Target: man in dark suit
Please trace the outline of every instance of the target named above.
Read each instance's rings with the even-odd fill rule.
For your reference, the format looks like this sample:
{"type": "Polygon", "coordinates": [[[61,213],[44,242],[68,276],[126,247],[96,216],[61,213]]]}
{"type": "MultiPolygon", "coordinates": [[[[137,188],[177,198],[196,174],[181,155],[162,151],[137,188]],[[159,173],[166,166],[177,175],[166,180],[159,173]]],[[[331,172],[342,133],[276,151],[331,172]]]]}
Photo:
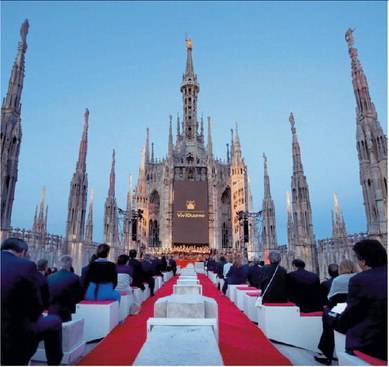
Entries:
{"type": "Polygon", "coordinates": [[[295,303],[299,307],[301,312],[307,313],[317,311],[321,311],[322,309],[320,294],[320,281],[318,276],[314,273],[305,270],[305,262],[299,259],[294,259],[292,264],[295,271],[288,273],[287,278],[287,285],[288,297],[290,301],[295,303]]]}
{"type": "Polygon", "coordinates": [[[259,265],[259,261],[258,257],[255,257],[252,263],[250,264],[248,272],[248,281],[250,286],[254,287],[259,288],[259,284],[258,282],[260,274],[260,270],[261,268],[259,265]]]}
{"type": "Polygon", "coordinates": [[[54,314],[60,316],[63,322],[71,321],[71,314],[76,312],[76,304],[83,299],[83,290],[80,283],[80,278],[71,271],[72,263],[72,259],[69,255],[65,255],[60,258],[60,270],[48,277],[48,281],[50,297],[49,314],[54,314]]]}
{"type": "Polygon", "coordinates": [[[39,288],[41,293],[41,297],[44,309],[45,310],[47,310],[49,306],[49,289],[47,277],[48,269],[48,261],[45,259],[40,259],[37,263],[37,268],[38,272],[37,272],[36,276],[39,288]]]}
{"type": "Polygon", "coordinates": [[[143,282],[143,277],[144,279],[143,273],[142,266],[140,262],[136,259],[137,254],[136,250],[132,249],[129,253],[129,259],[128,264],[131,268],[132,266],[133,275],[133,279],[132,286],[137,287],[143,290],[145,289],[143,282]]]}
{"type": "Polygon", "coordinates": [[[334,263],[328,265],[328,273],[330,277],[322,282],[321,281],[320,288],[320,292],[322,301],[322,305],[328,305],[328,295],[333,281],[335,277],[339,276],[338,269],[338,265],[334,263]]]}
{"type": "Polygon", "coordinates": [[[61,320],[56,316],[42,317],[43,307],[39,287],[37,281],[37,270],[34,263],[24,258],[28,250],[28,243],[16,238],[8,238],[1,244],[1,365],[27,365],[30,359],[35,352],[39,341],[43,339],[45,343],[46,354],[49,365],[59,365],[62,358],[62,331],[61,320]]]}
{"type": "Polygon", "coordinates": [[[171,257],[170,255],[168,263],[172,271],[174,276],[176,275],[177,268],[177,264],[172,255],[171,257]]]}
{"type": "Polygon", "coordinates": [[[358,259],[359,266],[363,271],[353,276],[350,280],[347,301],[347,307],[343,313],[335,319],[335,329],[342,333],[346,333],[346,351],[350,353],[356,350],[360,351],[369,355],[383,360],[387,360],[387,263],[387,254],[385,248],[376,240],[364,240],[355,244],[353,249],[358,259]]]}
{"type": "Polygon", "coordinates": [[[150,296],[154,296],[155,279],[152,277],[157,274],[156,273],[156,269],[153,263],[149,254],[145,254],[143,261],[141,263],[143,274],[143,282],[148,284],[149,286],[150,292],[150,296]]]}
{"type": "Polygon", "coordinates": [[[257,284],[259,289],[261,290],[262,300],[263,303],[283,303],[287,302],[286,279],[287,272],[280,264],[281,260],[281,256],[279,252],[275,251],[271,251],[269,254],[269,262],[271,263],[260,268],[257,280],[257,284]]]}

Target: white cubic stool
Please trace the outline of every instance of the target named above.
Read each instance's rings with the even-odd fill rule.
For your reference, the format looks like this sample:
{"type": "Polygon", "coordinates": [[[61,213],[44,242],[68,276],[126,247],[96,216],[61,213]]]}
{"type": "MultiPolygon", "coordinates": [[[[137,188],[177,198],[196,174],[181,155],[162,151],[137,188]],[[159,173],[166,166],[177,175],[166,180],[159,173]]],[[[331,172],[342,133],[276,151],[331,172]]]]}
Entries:
{"type": "Polygon", "coordinates": [[[236,287],[236,304],[238,308],[242,311],[244,310],[244,297],[248,290],[249,291],[256,291],[257,289],[258,288],[247,286],[242,286],[240,287],[236,287]]]}
{"type": "Polygon", "coordinates": [[[162,276],[154,276],[155,284],[155,288],[154,290],[155,292],[162,287],[163,281],[163,280],[162,276]]]}
{"type": "Polygon", "coordinates": [[[141,305],[143,302],[144,298],[143,291],[138,287],[132,287],[134,299],[134,302],[139,305],[141,305]]]}
{"type": "Polygon", "coordinates": [[[149,298],[150,296],[150,289],[148,283],[143,283],[145,288],[143,292],[143,302],[149,298]]]}
{"type": "Polygon", "coordinates": [[[237,285],[229,284],[227,289],[227,293],[226,294],[229,299],[234,303],[236,303],[236,288],[239,287],[247,286],[247,284],[239,284],[237,285]]]}
{"type": "Polygon", "coordinates": [[[114,327],[118,325],[120,316],[119,303],[118,301],[82,301],[76,305],[76,317],[85,319],[84,336],[84,340],[89,341],[99,339],[105,337],[114,327]]]}
{"type": "Polygon", "coordinates": [[[130,294],[126,292],[120,292],[121,297],[120,300],[120,317],[119,319],[121,322],[125,320],[125,318],[129,315],[131,303],[132,298],[130,294]]]}
{"type": "Polygon", "coordinates": [[[162,272],[163,280],[165,282],[166,282],[170,279],[171,279],[173,275],[172,271],[168,271],[170,272],[162,272]]]}
{"type": "Polygon", "coordinates": [[[211,280],[214,285],[217,285],[217,274],[211,271],[208,271],[208,276],[210,280],[211,280]]]}
{"type": "Polygon", "coordinates": [[[251,292],[246,292],[244,296],[244,302],[243,300],[244,306],[244,312],[248,318],[252,321],[258,324],[257,309],[255,306],[256,298],[260,295],[260,291],[249,291],[251,292]]]}
{"type": "MultiPolygon", "coordinates": [[[[75,319],[70,321],[62,323],[62,341],[63,357],[60,364],[73,364],[77,361],[84,351],[85,347],[85,341],[83,340],[84,330],[84,319],[75,319]]],[[[36,352],[32,358],[33,361],[47,362],[47,360],[43,341],[39,343],[38,348],[36,352]]]]}

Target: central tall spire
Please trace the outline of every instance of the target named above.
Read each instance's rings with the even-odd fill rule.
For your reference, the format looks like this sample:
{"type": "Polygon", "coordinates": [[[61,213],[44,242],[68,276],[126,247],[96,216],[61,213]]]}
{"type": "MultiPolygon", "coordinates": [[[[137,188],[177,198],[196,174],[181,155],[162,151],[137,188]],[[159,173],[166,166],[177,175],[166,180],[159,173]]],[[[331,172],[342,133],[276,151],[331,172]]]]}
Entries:
{"type": "Polygon", "coordinates": [[[186,67],[180,89],[182,94],[183,100],[183,118],[184,130],[183,132],[186,139],[191,140],[195,139],[197,135],[198,128],[197,113],[197,97],[200,89],[199,85],[197,81],[197,76],[194,72],[192,56],[192,39],[186,39],[187,56],[186,67]]]}

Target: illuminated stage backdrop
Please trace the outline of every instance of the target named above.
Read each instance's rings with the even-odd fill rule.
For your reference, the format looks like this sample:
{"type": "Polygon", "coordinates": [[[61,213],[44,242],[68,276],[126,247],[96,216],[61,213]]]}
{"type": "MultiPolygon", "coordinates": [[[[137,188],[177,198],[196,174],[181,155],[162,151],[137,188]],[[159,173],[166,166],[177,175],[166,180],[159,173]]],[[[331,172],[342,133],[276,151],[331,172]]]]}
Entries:
{"type": "Polygon", "coordinates": [[[209,245],[208,224],[208,186],[206,181],[175,181],[173,189],[174,190],[173,209],[173,245],[209,245]]]}

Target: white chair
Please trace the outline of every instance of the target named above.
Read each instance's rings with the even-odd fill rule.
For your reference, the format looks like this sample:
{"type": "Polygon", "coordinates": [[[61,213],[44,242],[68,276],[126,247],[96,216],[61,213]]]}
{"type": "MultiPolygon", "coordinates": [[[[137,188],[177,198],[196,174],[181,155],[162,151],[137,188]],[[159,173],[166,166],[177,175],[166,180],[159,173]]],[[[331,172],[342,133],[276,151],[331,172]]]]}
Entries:
{"type": "Polygon", "coordinates": [[[243,302],[244,304],[244,312],[248,318],[252,321],[258,324],[257,309],[255,305],[256,300],[260,293],[260,291],[250,291],[245,293],[243,302]]]}
{"type": "Polygon", "coordinates": [[[238,308],[242,311],[244,310],[244,297],[248,290],[249,291],[257,291],[257,288],[248,286],[243,286],[241,287],[236,287],[236,291],[235,289],[236,295],[236,304],[238,308]]]}
{"type": "MultiPolygon", "coordinates": [[[[372,365],[355,355],[352,355],[346,352],[345,347],[346,335],[334,330],[335,342],[335,352],[338,359],[339,366],[359,366],[372,365]]],[[[388,365],[386,364],[381,364],[384,365],[388,365]]]]}
{"type": "Polygon", "coordinates": [[[162,287],[163,281],[163,277],[161,276],[154,276],[155,284],[155,288],[154,290],[155,292],[162,287]]]}
{"type": "Polygon", "coordinates": [[[143,283],[145,288],[143,292],[143,302],[147,300],[150,296],[150,291],[149,284],[147,283],[143,283]]]}
{"type": "Polygon", "coordinates": [[[227,289],[227,293],[226,294],[229,299],[234,303],[236,303],[236,288],[238,287],[247,286],[247,284],[239,284],[235,285],[233,284],[229,284],[227,289]]]}
{"type": "Polygon", "coordinates": [[[133,294],[134,298],[134,302],[139,305],[141,305],[143,303],[144,299],[143,290],[138,287],[132,287],[133,294]]]}
{"type": "Polygon", "coordinates": [[[119,301],[82,301],[76,305],[76,317],[85,319],[84,336],[84,341],[91,341],[105,337],[114,327],[118,325],[120,316],[119,301]]]}
{"type": "Polygon", "coordinates": [[[120,320],[121,322],[124,321],[129,314],[130,312],[130,307],[133,302],[132,290],[131,288],[131,293],[124,292],[120,292],[121,297],[120,300],[120,320]]]}
{"type": "MultiPolygon", "coordinates": [[[[85,350],[84,331],[84,319],[74,319],[67,322],[62,323],[62,342],[63,356],[61,364],[68,364],[72,365],[76,362],[85,350]]],[[[47,360],[43,341],[39,343],[37,351],[31,359],[34,361],[47,362],[47,360]]]]}
{"type": "Polygon", "coordinates": [[[300,309],[292,303],[275,304],[265,303],[257,308],[258,325],[269,339],[309,350],[314,352],[318,352],[318,346],[322,332],[322,317],[320,312],[307,314],[300,314],[300,309]]]}

